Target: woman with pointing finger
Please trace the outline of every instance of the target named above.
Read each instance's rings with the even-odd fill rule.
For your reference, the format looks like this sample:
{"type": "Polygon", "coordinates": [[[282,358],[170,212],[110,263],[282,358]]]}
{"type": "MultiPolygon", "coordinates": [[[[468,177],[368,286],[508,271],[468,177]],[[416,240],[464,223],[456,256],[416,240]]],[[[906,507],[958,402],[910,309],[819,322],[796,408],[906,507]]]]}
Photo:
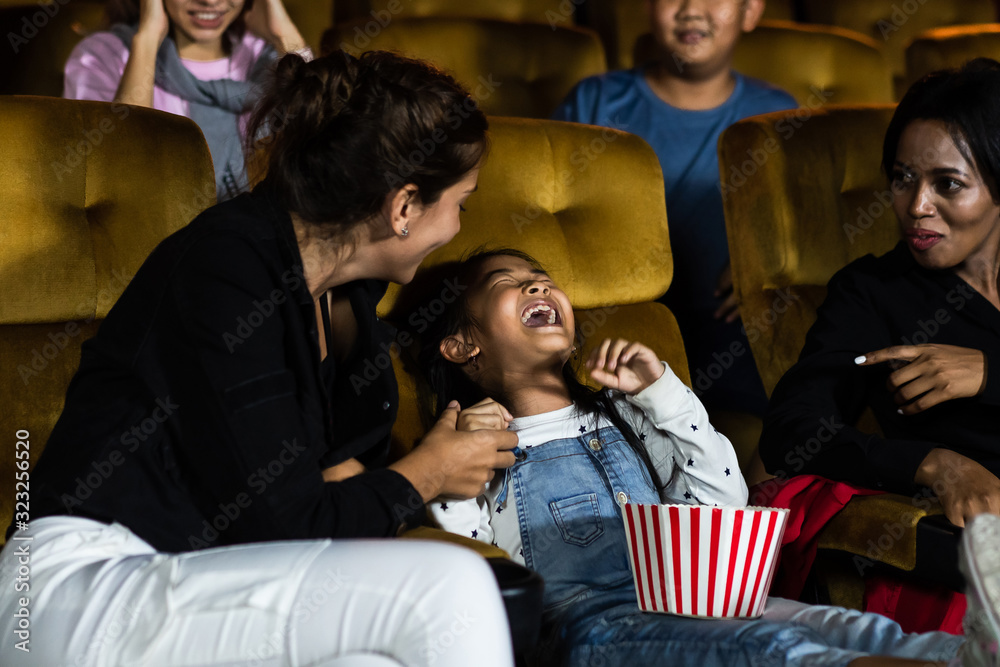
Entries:
{"type": "Polygon", "coordinates": [[[899,104],[886,133],[882,163],[889,180],[903,240],[887,255],[862,257],[834,275],[798,362],[779,383],[773,393],[759,451],[769,472],[786,476],[808,472],[874,489],[911,494],[926,485],[940,498],[947,517],[959,527],[979,513],[1000,514],[1000,167],[1000,63],[981,58],[958,70],[932,73],[914,85],[899,104]],[[884,435],[866,434],[853,426],[866,407],[872,409],[884,435]],[[835,425],[820,433],[822,424],[835,425]]]}

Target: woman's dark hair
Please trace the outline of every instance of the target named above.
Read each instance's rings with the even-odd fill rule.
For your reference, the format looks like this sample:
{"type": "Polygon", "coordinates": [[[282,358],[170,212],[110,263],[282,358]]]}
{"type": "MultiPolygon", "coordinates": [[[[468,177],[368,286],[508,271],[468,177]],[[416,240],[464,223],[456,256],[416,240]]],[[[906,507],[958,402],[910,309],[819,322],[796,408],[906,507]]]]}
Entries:
{"type": "MultiPolygon", "coordinates": [[[[120,23],[131,25],[137,25],[140,17],[140,0],[106,0],[104,21],[107,27],[120,23]]],[[[246,0],[244,5],[239,15],[227,29],[225,33],[231,41],[241,39],[245,31],[244,15],[252,7],[254,0],[246,0]]]]}
{"type": "MultiPolygon", "coordinates": [[[[462,261],[439,267],[433,272],[438,288],[424,291],[437,296],[448,292],[447,284],[464,286],[463,290],[436,317],[419,319],[423,332],[417,334],[421,343],[418,359],[422,385],[419,394],[425,425],[429,426],[451,400],[458,400],[461,405],[467,407],[487,398],[486,392],[463,372],[459,365],[445,359],[440,352],[440,343],[449,336],[479,328],[479,323],[469,308],[469,297],[483,263],[492,257],[509,256],[522,259],[540,271],[545,271],[534,258],[518,250],[507,248],[475,250],[462,261]]],[[[660,479],[645,447],[626,418],[621,415],[607,392],[592,389],[579,381],[573,364],[569,359],[562,369],[562,375],[571,399],[581,414],[591,415],[596,423],[599,417],[605,417],[619,430],[631,448],[645,465],[656,488],[663,489],[667,481],[660,479]]],[[[431,308],[428,312],[433,313],[438,309],[431,308]]],[[[493,396],[500,401],[504,397],[493,396]]]]}
{"type": "Polygon", "coordinates": [[[966,160],[976,167],[995,201],[1000,202],[1000,97],[1000,62],[986,58],[976,58],[960,68],[937,71],[925,76],[910,87],[898,105],[887,130],[883,146],[882,166],[887,176],[893,173],[900,137],[907,126],[915,120],[937,120],[945,124],[956,146],[966,160]]]}
{"type": "Polygon", "coordinates": [[[288,210],[332,233],[349,230],[357,223],[370,218],[381,210],[388,194],[409,183],[417,186],[420,204],[430,205],[480,163],[487,148],[487,119],[467,92],[453,78],[428,63],[385,52],[369,51],[356,58],[341,50],[309,62],[291,53],[278,62],[272,90],[257,105],[248,129],[247,156],[264,147],[267,158],[265,184],[276,193],[288,210]]]}

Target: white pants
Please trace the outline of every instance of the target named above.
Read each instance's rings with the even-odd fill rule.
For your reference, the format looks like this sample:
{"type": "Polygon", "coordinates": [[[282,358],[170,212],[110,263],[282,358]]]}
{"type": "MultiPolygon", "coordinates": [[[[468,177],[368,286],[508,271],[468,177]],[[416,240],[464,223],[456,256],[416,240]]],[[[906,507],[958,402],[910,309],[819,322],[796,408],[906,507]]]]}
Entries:
{"type": "Polygon", "coordinates": [[[489,566],[475,553],[446,543],[381,540],[306,540],[241,545],[181,554],[160,554],[124,526],[71,517],[46,517],[34,521],[12,539],[0,553],[0,664],[5,666],[98,667],[148,665],[152,667],[249,666],[253,667],[394,665],[510,667],[513,663],[506,613],[489,566]],[[16,648],[25,636],[15,633],[27,624],[29,653],[16,648]]]}

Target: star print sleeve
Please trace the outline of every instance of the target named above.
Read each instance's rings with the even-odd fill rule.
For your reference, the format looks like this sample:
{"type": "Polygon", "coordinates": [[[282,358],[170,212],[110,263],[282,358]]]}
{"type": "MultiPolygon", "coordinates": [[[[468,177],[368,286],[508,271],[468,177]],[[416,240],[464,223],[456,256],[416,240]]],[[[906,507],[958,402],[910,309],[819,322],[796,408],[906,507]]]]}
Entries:
{"type": "Polygon", "coordinates": [[[493,532],[490,523],[490,511],[484,495],[474,499],[453,501],[438,499],[428,503],[427,507],[433,520],[444,530],[453,533],[488,543],[493,543],[493,532]]]}
{"type": "Polygon", "coordinates": [[[683,502],[694,504],[729,506],[744,506],[747,501],[747,487],[741,473],[735,451],[727,438],[712,427],[707,412],[697,397],[664,362],[664,373],[659,379],[635,396],[626,396],[627,401],[641,410],[649,424],[644,440],[662,482],[669,480],[661,495],[662,502],[683,502]]]}

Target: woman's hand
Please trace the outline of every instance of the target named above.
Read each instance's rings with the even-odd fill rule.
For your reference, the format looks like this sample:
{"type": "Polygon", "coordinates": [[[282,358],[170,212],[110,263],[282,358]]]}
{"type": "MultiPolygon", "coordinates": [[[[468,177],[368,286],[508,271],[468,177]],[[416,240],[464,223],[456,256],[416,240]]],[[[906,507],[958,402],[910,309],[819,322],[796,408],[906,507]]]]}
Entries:
{"type": "Polygon", "coordinates": [[[169,32],[170,22],[163,4],[163,0],[140,0],[140,15],[136,37],[147,40],[157,50],[169,32]]]}
{"type": "Polygon", "coordinates": [[[140,17],[137,31],[133,37],[128,60],[114,98],[115,102],[147,107],[153,107],[156,58],[158,51],[170,28],[170,21],[163,4],[163,0],[140,0],[140,17]]]}
{"type": "Polygon", "coordinates": [[[338,482],[351,477],[364,473],[367,469],[356,458],[352,458],[339,464],[327,468],[322,471],[322,475],[324,482],[338,482]]]}
{"type": "Polygon", "coordinates": [[[491,398],[487,398],[471,407],[461,410],[458,416],[456,427],[456,431],[495,430],[506,431],[513,418],[506,408],[491,398]]]}
{"type": "Polygon", "coordinates": [[[930,487],[941,501],[946,517],[954,524],[960,527],[977,514],[984,513],[1000,514],[1000,479],[979,463],[963,455],[948,449],[936,448],[927,455],[919,467],[914,479],[916,483],[930,487]]]}
{"type": "Polygon", "coordinates": [[[253,7],[245,13],[244,17],[247,28],[253,33],[265,40],[281,53],[287,53],[301,50],[306,47],[305,41],[290,18],[281,0],[255,0],[253,7]]]}
{"type": "Polygon", "coordinates": [[[421,495],[425,502],[439,496],[467,499],[481,495],[497,469],[510,467],[516,462],[512,451],[519,441],[516,433],[504,430],[483,429],[471,431],[456,431],[460,408],[458,401],[452,401],[434,426],[411,453],[390,466],[409,480],[421,495]]]}
{"type": "Polygon", "coordinates": [[[888,377],[887,384],[889,391],[893,392],[901,414],[907,415],[916,414],[945,401],[965,397],[972,397],[981,393],[985,385],[985,354],[980,350],[948,345],[926,344],[893,346],[865,354],[855,362],[863,367],[885,362],[903,364],[888,377]]]}
{"type": "Polygon", "coordinates": [[[733,285],[731,269],[731,264],[727,263],[718,280],[714,296],[724,299],[713,315],[715,319],[723,319],[727,324],[731,323],[740,317],[740,305],[735,293],[733,285]]]}
{"type": "Polygon", "coordinates": [[[633,396],[640,392],[662,376],[665,369],[655,353],[643,344],[622,339],[613,340],[605,339],[599,347],[592,352],[586,364],[592,378],[604,386],[633,396]]]}

